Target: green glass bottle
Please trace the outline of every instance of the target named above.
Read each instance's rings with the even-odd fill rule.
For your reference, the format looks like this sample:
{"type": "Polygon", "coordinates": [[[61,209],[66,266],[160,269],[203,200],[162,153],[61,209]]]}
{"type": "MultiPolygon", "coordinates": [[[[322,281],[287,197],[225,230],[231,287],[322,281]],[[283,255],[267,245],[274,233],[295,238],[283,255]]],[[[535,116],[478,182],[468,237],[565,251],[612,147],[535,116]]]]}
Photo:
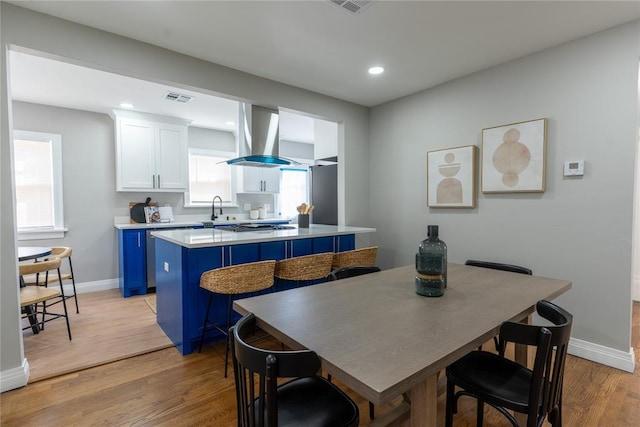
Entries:
{"type": "Polygon", "coordinates": [[[438,226],[434,225],[428,225],[428,237],[420,243],[416,257],[416,276],[415,280],[416,294],[432,297],[436,297],[444,295],[444,290],[446,283],[447,246],[438,236],[438,226]]]}

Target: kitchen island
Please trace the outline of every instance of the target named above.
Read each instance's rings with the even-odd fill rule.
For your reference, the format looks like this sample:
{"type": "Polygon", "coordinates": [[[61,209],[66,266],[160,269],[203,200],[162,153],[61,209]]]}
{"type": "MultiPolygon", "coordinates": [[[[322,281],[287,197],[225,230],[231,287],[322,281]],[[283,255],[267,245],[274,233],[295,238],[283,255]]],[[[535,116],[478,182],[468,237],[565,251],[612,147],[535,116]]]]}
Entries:
{"type": "MultiPolygon", "coordinates": [[[[199,281],[202,273],[215,268],[264,260],[276,260],[324,252],[340,252],[355,249],[355,234],[376,232],[373,228],[321,225],[313,224],[308,228],[296,228],[279,230],[236,232],[223,229],[207,229],[154,231],[155,241],[155,260],[157,305],[157,322],[183,355],[189,354],[197,348],[201,333],[209,293],[199,288],[199,281]]],[[[224,324],[227,302],[226,297],[215,295],[211,319],[224,324]]],[[[282,291],[290,287],[289,283],[277,283],[276,287],[262,292],[282,291]]]]}

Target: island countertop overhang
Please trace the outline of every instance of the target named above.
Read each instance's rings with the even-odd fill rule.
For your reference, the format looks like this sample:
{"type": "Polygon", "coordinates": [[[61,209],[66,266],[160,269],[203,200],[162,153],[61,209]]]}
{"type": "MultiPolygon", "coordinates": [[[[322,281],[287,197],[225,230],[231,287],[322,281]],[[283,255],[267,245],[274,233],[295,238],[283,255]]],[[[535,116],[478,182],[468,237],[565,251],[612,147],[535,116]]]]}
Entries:
{"type": "Polygon", "coordinates": [[[298,228],[279,230],[236,232],[223,229],[210,228],[202,229],[184,229],[160,231],[151,232],[153,236],[189,249],[255,243],[273,241],[292,240],[328,236],[368,233],[376,232],[375,228],[312,224],[307,228],[298,228]]]}

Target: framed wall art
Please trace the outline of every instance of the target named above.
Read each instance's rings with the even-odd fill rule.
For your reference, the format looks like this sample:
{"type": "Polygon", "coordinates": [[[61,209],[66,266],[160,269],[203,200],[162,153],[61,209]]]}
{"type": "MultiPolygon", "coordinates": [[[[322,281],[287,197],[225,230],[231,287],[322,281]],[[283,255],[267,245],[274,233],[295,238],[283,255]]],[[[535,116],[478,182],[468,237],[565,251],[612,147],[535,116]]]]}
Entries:
{"type": "Polygon", "coordinates": [[[545,192],[546,146],[546,138],[547,118],[540,119],[487,128],[482,130],[481,182],[481,189],[483,193],[537,192],[545,192]]]}
{"type": "Polygon", "coordinates": [[[427,152],[427,199],[429,207],[438,208],[474,208],[476,204],[476,165],[477,149],[475,145],[460,147],[427,152]]]}

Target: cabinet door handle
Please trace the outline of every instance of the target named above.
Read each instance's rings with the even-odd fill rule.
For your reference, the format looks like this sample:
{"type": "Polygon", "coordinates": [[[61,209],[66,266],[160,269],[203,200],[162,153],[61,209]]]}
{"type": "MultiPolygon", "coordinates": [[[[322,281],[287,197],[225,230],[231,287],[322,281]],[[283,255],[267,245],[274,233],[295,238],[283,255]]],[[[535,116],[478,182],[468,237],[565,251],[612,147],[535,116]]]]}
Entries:
{"type": "Polygon", "coordinates": [[[158,173],[158,177],[157,179],[158,187],[156,188],[161,188],[160,180],[160,176],[158,173]]]}
{"type": "Polygon", "coordinates": [[[152,175],[153,183],[153,187],[155,190],[156,186],[156,181],[155,174],[152,175]]]}
{"type": "Polygon", "coordinates": [[[138,244],[138,248],[142,247],[141,246],[140,232],[138,232],[137,236],[138,244]]]}

